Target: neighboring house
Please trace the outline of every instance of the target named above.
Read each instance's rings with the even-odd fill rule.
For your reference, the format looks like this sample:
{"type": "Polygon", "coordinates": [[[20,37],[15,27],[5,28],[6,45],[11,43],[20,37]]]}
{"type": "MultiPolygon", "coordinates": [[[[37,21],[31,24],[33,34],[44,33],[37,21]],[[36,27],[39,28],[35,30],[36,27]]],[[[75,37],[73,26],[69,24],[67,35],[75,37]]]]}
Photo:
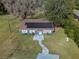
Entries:
{"type": "Polygon", "coordinates": [[[54,31],[53,27],[53,23],[49,22],[48,20],[40,19],[27,19],[29,20],[24,20],[20,29],[20,32],[24,34],[33,34],[37,32],[41,32],[45,34],[50,34],[54,31]]]}
{"type": "Polygon", "coordinates": [[[77,21],[79,21],[79,10],[73,10],[74,16],[77,21]]]}

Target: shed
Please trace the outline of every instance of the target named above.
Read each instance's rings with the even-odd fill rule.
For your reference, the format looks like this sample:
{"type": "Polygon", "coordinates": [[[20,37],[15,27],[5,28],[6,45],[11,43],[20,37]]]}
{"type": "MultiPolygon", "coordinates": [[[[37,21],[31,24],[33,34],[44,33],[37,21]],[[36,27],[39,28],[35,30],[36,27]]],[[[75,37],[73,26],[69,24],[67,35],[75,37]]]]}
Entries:
{"type": "Polygon", "coordinates": [[[26,34],[32,34],[36,32],[41,32],[45,34],[51,34],[52,33],[54,29],[53,28],[53,23],[49,22],[48,20],[42,19],[28,19],[23,21],[20,29],[21,33],[26,34]]]}

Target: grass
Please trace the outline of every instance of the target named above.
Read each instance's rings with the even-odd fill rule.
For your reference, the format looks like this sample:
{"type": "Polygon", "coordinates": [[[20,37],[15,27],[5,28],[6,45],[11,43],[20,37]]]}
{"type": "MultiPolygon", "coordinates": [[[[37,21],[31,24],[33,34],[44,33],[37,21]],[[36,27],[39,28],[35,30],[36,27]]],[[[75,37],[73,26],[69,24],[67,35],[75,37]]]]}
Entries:
{"type": "Polygon", "coordinates": [[[15,17],[8,15],[4,15],[6,16],[0,16],[0,59],[4,59],[8,58],[9,55],[13,53],[13,52],[16,47],[16,42],[15,37],[16,39],[16,34],[17,33],[13,32],[17,30],[15,29],[17,24],[19,23],[18,19],[15,17]],[[9,20],[11,24],[10,23],[11,27],[12,33],[10,33],[8,22],[9,20]],[[16,24],[16,22],[17,22],[17,23],[16,24]],[[13,23],[14,23],[14,24],[13,25],[13,23]]]}
{"type": "Polygon", "coordinates": [[[39,51],[40,53],[40,48],[37,43],[37,42],[32,40],[32,36],[28,35],[21,35],[17,30],[19,29],[17,27],[20,23],[19,19],[16,17],[10,15],[6,15],[4,16],[0,16],[0,59],[35,59],[38,53],[39,51]],[[10,33],[8,21],[9,21],[11,29],[12,32],[10,33]]]}
{"type": "Polygon", "coordinates": [[[19,36],[18,39],[19,39],[18,42],[18,48],[14,54],[11,58],[12,59],[35,59],[37,55],[40,51],[40,47],[39,47],[37,42],[32,40],[32,37],[34,36],[30,35],[32,36],[28,35],[17,35],[19,36]]]}
{"type": "Polygon", "coordinates": [[[79,59],[79,49],[72,39],[69,39],[68,43],[66,40],[67,36],[64,34],[64,30],[60,28],[58,28],[56,32],[54,34],[47,36],[48,35],[45,36],[46,40],[44,42],[50,50],[50,53],[56,54],[60,55],[60,59],[79,59]]]}
{"type": "MultiPolygon", "coordinates": [[[[40,52],[41,52],[41,50],[37,42],[32,40],[33,35],[23,35],[18,32],[18,30],[17,26],[21,23],[18,18],[14,17],[15,16],[6,15],[4,16],[0,16],[0,59],[36,59],[37,54],[40,52]],[[10,22],[11,30],[12,32],[10,33],[8,22],[8,21],[10,22]]],[[[79,48],[77,48],[77,45],[73,42],[74,41],[70,39],[68,43],[66,40],[66,36],[67,37],[64,33],[64,30],[60,28],[56,29],[56,32],[51,35],[45,35],[45,42],[44,40],[45,45],[49,48],[50,52],[51,53],[55,54],[59,54],[60,55],[60,59],[79,59],[79,48]]]]}

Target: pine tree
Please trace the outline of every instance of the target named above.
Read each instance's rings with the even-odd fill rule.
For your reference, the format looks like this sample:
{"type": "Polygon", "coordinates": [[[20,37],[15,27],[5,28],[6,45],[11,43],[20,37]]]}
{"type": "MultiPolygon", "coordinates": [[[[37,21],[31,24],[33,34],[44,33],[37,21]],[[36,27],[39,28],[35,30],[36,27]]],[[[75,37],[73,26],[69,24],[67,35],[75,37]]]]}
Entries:
{"type": "Polygon", "coordinates": [[[4,6],[2,2],[0,0],[0,15],[6,14],[7,12],[7,11],[4,6]]]}
{"type": "Polygon", "coordinates": [[[48,19],[52,21],[54,21],[52,22],[56,25],[63,25],[64,24],[64,20],[68,18],[68,15],[72,15],[72,12],[75,6],[74,2],[76,2],[74,0],[70,1],[72,0],[45,0],[45,13],[48,19]]]}
{"type": "Polygon", "coordinates": [[[79,10],[79,0],[75,0],[76,8],[77,9],[79,10]]]}
{"type": "Polygon", "coordinates": [[[42,3],[41,5],[42,1],[43,0],[9,0],[5,1],[7,0],[2,0],[3,3],[9,14],[12,14],[16,16],[22,16],[22,18],[24,18],[28,16],[28,15],[32,15],[38,7],[41,7],[42,3]]]}

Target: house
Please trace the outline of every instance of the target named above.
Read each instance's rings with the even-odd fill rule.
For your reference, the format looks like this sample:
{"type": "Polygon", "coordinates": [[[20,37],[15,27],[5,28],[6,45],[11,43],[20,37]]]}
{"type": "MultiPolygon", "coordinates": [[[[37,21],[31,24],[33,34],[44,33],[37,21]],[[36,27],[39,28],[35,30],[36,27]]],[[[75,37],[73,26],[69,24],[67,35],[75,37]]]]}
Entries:
{"type": "Polygon", "coordinates": [[[79,21],[79,10],[73,10],[74,16],[77,21],[79,21]]]}
{"type": "Polygon", "coordinates": [[[45,34],[51,34],[52,33],[54,29],[53,28],[53,23],[49,22],[48,20],[42,19],[26,19],[28,20],[24,20],[22,23],[20,30],[21,33],[26,34],[33,34],[37,32],[41,32],[45,34]]]}

